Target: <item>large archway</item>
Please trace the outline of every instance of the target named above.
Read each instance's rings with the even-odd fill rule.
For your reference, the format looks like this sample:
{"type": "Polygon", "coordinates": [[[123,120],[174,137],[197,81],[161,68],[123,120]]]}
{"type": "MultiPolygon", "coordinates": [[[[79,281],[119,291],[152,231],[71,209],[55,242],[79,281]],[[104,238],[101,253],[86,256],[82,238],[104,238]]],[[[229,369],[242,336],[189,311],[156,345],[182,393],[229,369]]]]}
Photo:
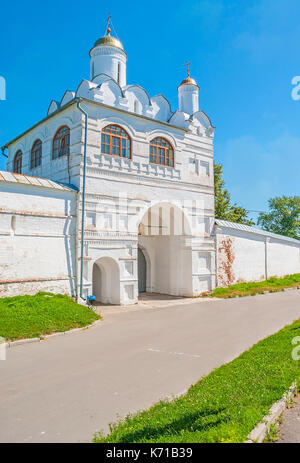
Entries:
{"type": "Polygon", "coordinates": [[[110,257],[102,257],[96,261],[93,265],[93,293],[96,297],[97,302],[108,304],[112,304],[116,305],[120,304],[120,272],[118,264],[115,260],[110,257]]]}
{"type": "Polygon", "coordinates": [[[186,215],[182,209],[176,205],[166,202],[161,202],[150,207],[146,212],[142,218],[138,228],[138,233],[139,253],[142,251],[145,258],[145,262],[139,257],[138,262],[139,292],[140,288],[144,287],[144,280],[146,277],[146,288],[147,292],[157,293],[178,296],[190,296],[192,293],[193,278],[192,271],[192,253],[190,244],[187,241],[188,236],[191,236],[191,227],[186,215]],[[141,264],[146,266],[145,272],[140,268],[141,264]]]}

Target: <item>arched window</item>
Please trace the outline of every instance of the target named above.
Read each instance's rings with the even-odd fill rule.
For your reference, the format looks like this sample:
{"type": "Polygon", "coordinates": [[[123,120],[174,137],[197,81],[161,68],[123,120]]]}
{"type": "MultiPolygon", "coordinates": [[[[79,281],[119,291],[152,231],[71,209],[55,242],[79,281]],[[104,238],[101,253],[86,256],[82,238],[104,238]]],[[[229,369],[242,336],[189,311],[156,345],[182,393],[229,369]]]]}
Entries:
{"type": "Polygon", "coordinates": [[[174,151],[172,147],[169,142],[165,138],[157,137],[150,142],[150,162],[152,163],[159,164],[171,167],[174,167],[174,151]]]}
{"type": "Polygon", "coordinates": [[[53,140],[52,159],[56,159],[65,155],[69,155],[70,143],[70,131],[69,127],[65,126],[64,126],[60,128],[59,128],[55,135],[54,139],[53,140]]]}
{"type": "Polygon", "coordinates": [[[31,150],[31,155],[30,168],[32,169],[40,166],[42,162],[42,144],[41,140],[37,139],[34,143],[31,150]]]}
{"type": "Polygon", "coordinates": [[[19,149],[15,155],[13,165],[13,172],[21,174],[22,172],[22,151],[20,150],[19,149]]]}
{"type": "Polygon", "coordinates": [[[115,155],[126,158],[131,159],[131,140],[129,136],[126,131],[117,125],[108,125],[102,130],[101,145],[101,152],[105,154],[115,155]]]}

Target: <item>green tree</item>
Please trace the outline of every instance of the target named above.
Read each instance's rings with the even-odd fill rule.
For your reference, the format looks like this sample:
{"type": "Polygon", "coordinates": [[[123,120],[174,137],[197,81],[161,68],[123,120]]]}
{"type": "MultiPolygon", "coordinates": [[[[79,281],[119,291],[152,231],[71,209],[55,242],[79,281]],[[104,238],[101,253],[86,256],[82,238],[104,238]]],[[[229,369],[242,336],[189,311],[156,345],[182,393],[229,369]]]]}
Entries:
{"type": "Polygon", "coordinates": [[[214,163],[214,172],[215,194],[215,215],[217,219],[244,224],[252,226],[254,222],[248,218],[248,214],[247,210],[239,206],[235,203],[231,205],[231,199],[229,191],[225,187],[225,183],[223,179],[223,165],[214,163]]]}
{"type": "Polygon", "coordinates": [[[268,201],[269,207],[269,212],[265,213],[260,213],[258,219],[258,223],[264,230],[283,235],[300,240],[300,196],[294,196],[288,197],[286,196],[272,198],[268,201]]]}

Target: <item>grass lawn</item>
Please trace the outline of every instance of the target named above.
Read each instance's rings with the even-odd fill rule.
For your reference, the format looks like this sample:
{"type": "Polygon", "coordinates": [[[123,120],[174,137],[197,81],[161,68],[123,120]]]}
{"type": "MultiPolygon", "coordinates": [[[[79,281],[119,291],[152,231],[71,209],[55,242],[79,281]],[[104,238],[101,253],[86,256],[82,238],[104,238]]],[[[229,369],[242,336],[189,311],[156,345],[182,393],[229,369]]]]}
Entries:
{"type": "Polygon", "coordinates": [[[280,399],[295,379],[300,380],[300,364],[292,359],[291,355],[292,347],[291,340],[296,336],[300,336],[300,320],[260,342],[231,362],[215,370],[190,388],[186,394],[171,401],[162,401],[156,404],[149,409],[127,417],[125,419],[111,425],[109,435],[105,437],[100,433],[95,435],[94,442],[99,443],[139,443],[143,442],[158,443],[184,443],[243,442],[249,433],[267,413],[274,402],[280,399]]]}
{"type": "Polygon", "coordinates": [[[46,293],[41,292],[33,296],[19,296],[0,299],[0,336],[8,340],[12,341],[20,339],[38,337],[42,335],[65,331],[79,327],[85,327],[101,317],[88,308],[78,304],[71,298],[65,295],[46,293]]]}
{"type": "Polygon", "coordinates": [[[292,275],[288,275],[282,278],[272,277],[266,280],[258,282],[241,283],[235,284],[231,286],[223,288],[219,287],[212,291],[213,292],[208,295],[212,297],[225,298],[240,297],[259,294],[262,294],[266,292],[275,292],[284,290],[286,288],[296,287],[300,288],[300,274],[294,274],[292,275]]]}

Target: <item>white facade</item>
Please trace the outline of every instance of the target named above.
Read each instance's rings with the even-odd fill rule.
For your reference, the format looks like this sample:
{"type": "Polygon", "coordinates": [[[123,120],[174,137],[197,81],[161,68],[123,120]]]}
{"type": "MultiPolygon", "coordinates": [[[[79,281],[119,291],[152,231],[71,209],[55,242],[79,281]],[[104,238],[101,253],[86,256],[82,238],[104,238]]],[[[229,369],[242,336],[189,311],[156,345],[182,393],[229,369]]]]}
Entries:
{"type": "MultiPolygon", "coordinates": [[[[76,91],[66,91],[60,102],[52,100],[46,118],[6,145],[8,152],[7,171],[13,172],[16,152],[22,152],[22,174],[0,173],[0,233],[1,241],[0,290],[2,295],[33,293],[41,289],[65,292],[77,296],[95,295],[99,303],[132,304],[137,301],[139,290],[182,296],[197,296],[206,291],[213,289],[218,279],[216,273],[216,249],[214,225],[213,143],[214,129],[207,115],[198,109],[199,88],[194,80],[188,77],[179,85],[179,110],[173,112],[167,99],[162,94],[150,98],[142,86],[126,84],[126,54],[121,43],[108,34],[98,40],[90,52],[91,64],[90,80],[82,80],[76,91]],[[127,133],[131,144],[130,157],[103,153],[101,141],[102,130],[109,125],[117,125],[127,133]],[[174,156],[174,163],[167,165],[154,163],[150,156],[150,143],[159,136],[171,146],[174,156]],[[67,127],[70,134],[70,146],[68,152],[55,158],[53,140],[60,127],[67,127]],[[42,144],[41,165],[32,168],[31,158],[33,143],[38,139],[42,144]],[[85,211],[83,225],[81,220],[83,207],[85,211]],[[83,237],[83,256],[80,251],[83,237]]],[[[254,270],[245,274],[256,279],[263,275],[260,267],[253,263],[254,270]]],[[[291,273],[290,268],[300,269],[294,264],[284,266],[284,272],[291,273]]]]}
{"type": "MultiPolygon", "coordinates": [[[[47,118],[8,144],[8,171],[13,171],[15,153],[22,150],[22,174],[45,178],[75,186],[81,192],[77,195],[77,232],[74,253],[76,264],[76,293],[86,297],[94,293],[98,300],[107,303],[136,303],[138,296],[138,248],[145,259],[144,285],[148,291],[187,296],[195,296],[214,287],[215,277],[215,254],[213,232],[214,218],[213,154],[213,128],[208,117],[195,106],[196,112],[172,111],[169,102],[161,95],[150,98],[145,90],[137,85],[126,85],[126,56],[121,43],[112,37],[106,36],[97,41],[90,53],[91,61],[91,81],[83,80],[75,92],[66,91],[60,102],[52,101],[49,107],[47,118]],[[118,125],[127,132],[131,141],[131,159],[103,153],[101,145],[101,131],[110,124],[118,125]],[[150,142],[157,137],[161,137],[169,143],[174,153],[174,165],[153,164],[150,160],[150,142]],[[70,150],[68,155],[53,159],[53,136],[62,125],[70,128],[70,150]],[[87,123],[84,255],[80,256],[81,242],[81,223],[84,155],[85,149],[85,117],[78,107],[78,102],[88,115],[87,123]],[[30,164],[31,150],[35,139],[40,139],[43,145],[42,164],[32,170],[30,164]],[[82,258],[83,262],[83,284],[80,288],[82,258]]],[[[54,254],[48,257],[55,259],[54,254]]]]}
{"type": "Polygon", "coordinates": [[[215,232],[216,236],[217,266],[218,286],[225,286],[239,282],[250,281],[259,281],[274,276],[284,276],[289,274],[300,273],[300,241],[298,240],[260,230],[253,227],[228,222],[220,220],[216,220],[215,232]]]}
{"type": "Polygon", "coordinates": [[[65,293],[76,296],[75,242],[76,212],[76,192],[72,189],[56,183],[0,171],[0,297],[11,296],[18,294],[34,294],[39,291],[48,291],[65,293]]]}

